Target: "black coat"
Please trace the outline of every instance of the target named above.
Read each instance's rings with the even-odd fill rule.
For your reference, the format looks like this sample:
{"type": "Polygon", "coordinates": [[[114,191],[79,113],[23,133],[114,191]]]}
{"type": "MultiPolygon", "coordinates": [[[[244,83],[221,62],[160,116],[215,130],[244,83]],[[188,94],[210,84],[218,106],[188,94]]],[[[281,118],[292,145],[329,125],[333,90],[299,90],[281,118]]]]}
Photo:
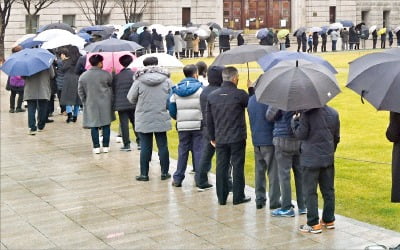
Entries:
{"type": "Polygon", "coordinates": [[[393,142],[392,163],[392,189],[391,202],[400,202],[400,113],[390,112],[390,123],[388,128],[386,132],[386,136],[389,141],[393,142]]]}
{"type": "Polygon", "coordinates": [[[75,73],[76,62],[74,62],[72,58],[71,58],[64,60],[61,68],[60,71],[64,74],[62,91],[61,92],[60,104],[63,105],[81,105],[81,103],[80,99],[78,95],[78,83],[79,77],[80,76],[75,73]]]}
{"type": "Polygon", "coordinates": [[[313,40],[313,45],[316,46],[317,46],[319,41],[318,42],[319,38],[318,32],[314,32],[312,36],[313,40]]]}
{"type": "Polygon", "coordinates": [[[169,34],[165,37],[167,50],[169,48],[173,48],[174,46],[174,36],[171,34],[169,34]]]}
{"type": "Polygon", "coordinates": [[[208,97],[207,104],[207,116],[206,114],[208,132],[211,140],[215,140],[217,144],[228,144],[240,142],[246,140],[247,134],[245,116],[245,109],[247,106],[249,97],[245,91],[237,88],[238,87],[231,82],[223,82],[220,88],[211,93],[208,97]]]}
{"type": "Polygon", "coordinates": [[[349,33],[349,43],[356,43],[357,41],[357,34],[355,29],[354,28],[350,28],[349,33]]]}
{"type": "Polygon", "coordinates": [[[302,167],[316,168],[334,166],[334,153],[339,142],[340,138],[340,122],[338,113],[332,108],[325,106],[325,107],[314,109],[301,113],[299,120],[292,120],[292,127],[295,137],[301,140],[301,152],[300,163],[302,167]]]}
{"type": "Polygon", "coordinates": [[[152,36],[151,36],[150,32],[146,31],[143,31],[139,36],[139,44],[144,47],[146,48],[151,45],[152,40],[152,36]]]}
{"type": "Polygon", "coordinates": [[[243,36],[240,34],[237,36],[237,45],[239,46],[243,45],[245,41],[244,40],[243,36]]]}
{"type": "Polygon", "coordinates": [[[134,73],[132,70],[125,68],[118,74],[114,77],[112,85],[113,91],[113,110],[117,111],[130,110],[134,110],[135,106],[128,101],[127,96],[128,93],[134,81],[133,79],[134,73]]]}
{"type": "Polygon", "coordinates": [[[230,49],[230,36],[228,35],[220,35],[219,38],[219,45],[220,49],[230,49]]]}

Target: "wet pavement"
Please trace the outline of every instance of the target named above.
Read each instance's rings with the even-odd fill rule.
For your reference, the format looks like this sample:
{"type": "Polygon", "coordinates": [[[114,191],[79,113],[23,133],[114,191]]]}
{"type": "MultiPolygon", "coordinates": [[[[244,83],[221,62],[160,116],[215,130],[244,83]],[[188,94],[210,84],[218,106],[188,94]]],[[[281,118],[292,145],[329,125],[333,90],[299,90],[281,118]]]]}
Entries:
{"type": "MultiPolygon", "coordinates": [[[[271,217],[269,208],[256,210],[253,187],[246,187],[246,194],[252,196],[252,202],[234,206],[230,194],[227,206],[219,206],[214,189],[199,193],[193,184],[193,175],[188,174],[181,188],[171,187],[171,180],[161,181],[159,164],[155,153],[151,163],[150,182],[137,182],[134,178],[139,172],[139,151],[119,152],[120,145],[112,137],[111,152],[107,154],[93,155],[91,151],[90,131],[81,127],[81,116],[76,124],[65,124],[65,116],[54,114],[54,123],[47,124],[44,131],[32,136],[27,134],[27,113],[8,113],[9,93],[4,90],[4,74],[2,78],[1,92],[1,249],[263,249],[363,249],[367,246],[378,244],[393,247],[400,243],[400,233],[395,232],[337,215],[336,230],[324,230],[322,234],[316,235],[305,234],[298,231],[298,227],[306,221],[306,216],[297,216],[293,218],[279,218],[271,217]]],[[[176,162],[171,161],[171,175],[175,168],[176,162]]],[[[211,182],[215,185],[215,177],[211,174],[211,182]]]]}

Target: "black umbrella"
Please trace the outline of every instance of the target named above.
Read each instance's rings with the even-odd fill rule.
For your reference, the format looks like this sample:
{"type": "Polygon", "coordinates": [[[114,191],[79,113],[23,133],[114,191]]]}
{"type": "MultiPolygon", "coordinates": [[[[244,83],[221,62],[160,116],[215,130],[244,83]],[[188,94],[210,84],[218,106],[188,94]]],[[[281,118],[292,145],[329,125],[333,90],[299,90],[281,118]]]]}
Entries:
{"type": "MultiPolygon", "coordinates": [[[[256,61],[267,54],[279,50],[274,46],[270,46],[256,45],[250,44],[252,45],[244,45],[236,47],[232,49],[219,54],[212,64],[212,66],[222,66],[232,64],[238,64],[247,63],[248,68],[248,62],[256,61]]],[[[249,67],[248,69],[248,79],[249,77],[249,67]]]]}
{"type": "Polygon", "coordinates": [[[281,62],[266,72],[258,79],[255,92],[256,96],[258,102],[264,103],[285,111],[295,111],[322,107],[330,100],[340,92],[335,76],[331,71],[322,65],[303,60],[290,60],[281,62]]]}
{"type": "Polygon", "coordinates": [[[373,105],[377,110],[387,110],[400,113],[400,48],[393,48],[395,49],[386,50],[378,53],[374,53],[363,56],[351,62],[350,64],[347,87],[361,95],[361,100],[365,99],[373,105]]]}
{"type": "Polygon", "coordinates": [[[360,23],[355,26],[356,30],[357,29],[361,30],[361,27],[367,25],[363,22],[360,23]]]}
{"type": "Polygon", "coordinates": [[[206,24],[210,27],[213,27],[213,29],[221,30],[222,29],[220,25],[214,22],[210,22],[206,24]]]}
{"type": "Polygon", "coordinates": [[[230,36],[234,34],[234,31],[231,29],[224,28],[219,31],[219,35],[226,35],[230,36]]]}
{"type": "Polygon", "coordinates": [[[306,30],[306,28],[304,27],[302,27],[298,29],[293,33],[293,36],[299,37],[303,36],[302,35],[306,30]]]}
{"type": "Polygon", "coordinates": [[[72,33],[73,34],[75,34],[75,30],[69,25],[64,23],[50,23],[52,24],[48,24],[41,27],[39,29],[37,32],[38,33],[40,33],[46,30],[53,29],[59,29],[66,30],[72,33]]]}
{"type": "Polygon", "coordinates": [[[134,51],[144,48],[135,42],[117,39],[111,38],[112,39],[108,39],[90,44],[83,49],[89,52],[109,52],[128,51],[134,51]]]}

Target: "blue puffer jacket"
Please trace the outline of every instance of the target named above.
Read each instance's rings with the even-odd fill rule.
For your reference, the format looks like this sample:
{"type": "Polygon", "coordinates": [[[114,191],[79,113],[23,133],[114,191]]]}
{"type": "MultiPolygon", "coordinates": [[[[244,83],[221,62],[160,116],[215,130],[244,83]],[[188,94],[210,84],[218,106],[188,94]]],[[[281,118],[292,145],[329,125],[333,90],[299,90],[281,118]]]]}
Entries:
{"type": "Polygon", "coordinates": [[[267,120],[265,114],[268,109],[268,105],[263,104],[256,101],[256,97],[254,95],[249,98],[248,107],[248,111],[249,117],[252,136],[253,146],[268,146],[273,145],[272,143],[273,135],[274,123],[267,120]]]}
{"type": "Polygon", "coordinates": [[[267,118],[268,121],[275,122],[274,127],[273,133],[273,137],[277,137],[294,138],[294,135],[291,126],[291,121],[294,114],[294,112],[290,111],[284,111],[271,107],[269,107],[266,114],[267,118]]]}

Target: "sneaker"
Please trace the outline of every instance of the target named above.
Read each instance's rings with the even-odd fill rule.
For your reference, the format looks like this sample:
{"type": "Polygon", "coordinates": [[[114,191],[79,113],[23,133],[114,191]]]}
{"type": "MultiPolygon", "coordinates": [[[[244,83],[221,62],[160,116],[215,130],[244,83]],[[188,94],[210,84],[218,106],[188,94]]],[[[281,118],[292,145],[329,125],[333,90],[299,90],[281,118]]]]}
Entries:
{"type": "Polygon", "coordinates": [[[301,216],[302,215],[307,214],[307,208],[301,209],[299,207],[298,212],[301,216]]]}
{"type": "Polygon", "coordinates": [[[27,110],[20,108],[16,108],[15,112],[17,113],[20,112],[24,112],[27,110]]]}
{"type": "Polygon", "coordinates": [[[9,112],[10,113],[15,113],[15,110],[14,109],[10,109],[9,112]]]}
{"type": "Polygon", "coordinates": [[[29,129],[28,134],[31,135],[36,135],[36,130],[29,129]]]}
{"type": "Polygon", "coordinates": [[[38,128],[38,132],[43,132],[44,130],[44,128],[38,128]]]}
{"type": "Polygon", "coordinates": [[[171,183],[172,186],[177,187],[182,187],[182,184],[174,181],[171,183]]]}
{"type": "Polygon", "coordinates": [[[109,153],[110,149],[110,147],[103,147],[103,153],[109,153]]]}
{"type": "Polygon", "coordinates": [[[197,190],[199,191],[197,192],[203,192],[208,190],[212,188],[214,186],[211,184],[207,184],[205,185],[200,187],[200,185],[197,190]]]}
{"type": "Polygon", "coordinates": [[[335,228],[334,221],[326,223],[327,222],[324,222],[321,218],[320,222],[321,226],[323,226],[327,229],[333,229],[335,228]]]}
{"type": "Polygon", "coordinates": [[[271,212],[271,215],[275,217],[294,217],[295,215],[294,210],[292,208],[287,210],[284,210],[280,208],[278,209],[277,209],[271,212]]]}
{"type": "Polygon", "coordinates": [[[128,146],[124,146],[120,148],[120,151],[124,151],[127,152],[131,151],[131,149],[129,145],[128,146]]]}
{"type": "Polygon", "coordinates": [[[93,153],[96,154],[100,154],[101,153],[100,148],[93,148],[93,153]]]}
{"type": "Polygon", "coordinates": [[[171,174],[167,173],[163,174],[161,174],[161,180],[167,180],[167,179],[171,178],[171,174]]]}
{"type": "Polygon", "coordinates": [[[303,232],[317,234],[322,232],[322,228],[320,224],[314,225],[315,226],[310,226],[306,224],[305,225],[301,225],[299,228],[300,231],[303,232]]]}

